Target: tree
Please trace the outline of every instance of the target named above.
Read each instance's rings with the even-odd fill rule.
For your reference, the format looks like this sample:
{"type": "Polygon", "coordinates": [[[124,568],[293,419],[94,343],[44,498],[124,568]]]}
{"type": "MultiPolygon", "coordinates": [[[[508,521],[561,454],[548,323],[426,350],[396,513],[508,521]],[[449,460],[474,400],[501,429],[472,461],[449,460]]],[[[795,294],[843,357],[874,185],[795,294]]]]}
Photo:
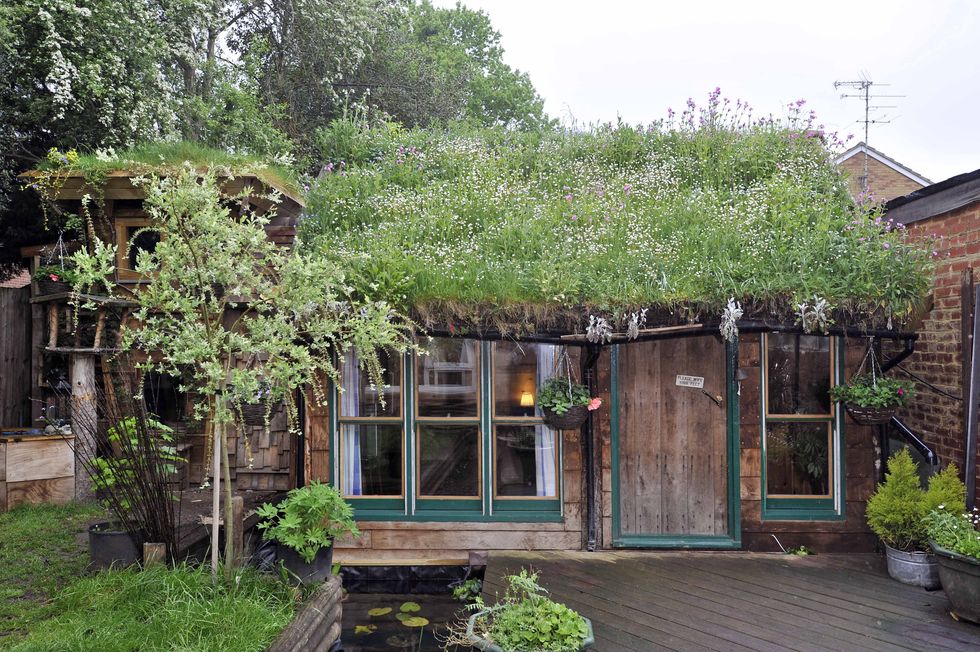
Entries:
{"type": "MultiPolygon", "coordinates": [[[[135,270],[153,280],[133,296],[138,304],[132,315],[135,325],[123,329],[123,349],[142,353],[138,368],[181,378],[184,389],[207,399],[194,408],[198,417],[210,417],[212,450],[220,448],[224,482],[226,574],[232,567],[231,480],[227,445],[229,428],[234,424],[242,405],[266,401],[284,401],[291,429],[297,429],[296,390],[309,389],[317,401],[325,401],[324,380],[339,380],[333,357],[354,348],[372,381],[383,386],[383,371],[375,349],[382,347],[402,352],[411,346],[411,326],[384,303],[359,299],[348,286],[341,269],[333,263],[279,247],[267,238],[264,228],[271,216],[251,210],[248,196],[258,190],[247,188],[238,196],[224,197],[211,173],[201,176],[189,166],[182,173],[145,182],[145,209],[161,239],[152,252],[140,251],[135,270]]],[[[74,260],[79,273],[76,290],[103,282],[114,261],[114,247],[97,242],[91,250],[75,253],[74,260]]],[[[212,559],[216,573],[217,541],[214,537],[212,559]]]]}

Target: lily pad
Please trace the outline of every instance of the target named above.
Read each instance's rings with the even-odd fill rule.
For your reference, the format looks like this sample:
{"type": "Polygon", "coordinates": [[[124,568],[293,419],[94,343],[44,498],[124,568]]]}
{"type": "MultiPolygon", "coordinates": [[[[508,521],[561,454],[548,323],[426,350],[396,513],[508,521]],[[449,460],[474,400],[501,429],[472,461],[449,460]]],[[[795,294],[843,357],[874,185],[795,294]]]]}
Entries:
{"type": "Polygon", "coordinates": [[[367,625],[355,625],[355,635],[364,634],[368,634],[372,633],[377,630],[377,626],[373,624],[369,624],[367,625]]]}
{"type": "Polygon", "coordinates": [[[413,616],[401,620],[402,624],[408,627],[414,628],[415,627],[424,627],[428,625],[430,621],[426,618],[419,616],[413,616]]]}
{"type": "Polygon", "coordinates": [[[411,613],[420,611],[421,607],[418,603],[409,601],[404,603],[400,607],[400,611],[406,613],[411,613]]]}
{"type": "Polygon", "coordinates": [[[410,614],[406,613],[399,613],[394,616],[400,621],[404,621],[406,619],[414,617],[410,614]]]}
{"type": "Polygon", "coordinates": [[[380,608],[375,608],[368,611],[369,616],[375,617],[387,615],[394,610],[390,607],[378,607],[380,608]]]}

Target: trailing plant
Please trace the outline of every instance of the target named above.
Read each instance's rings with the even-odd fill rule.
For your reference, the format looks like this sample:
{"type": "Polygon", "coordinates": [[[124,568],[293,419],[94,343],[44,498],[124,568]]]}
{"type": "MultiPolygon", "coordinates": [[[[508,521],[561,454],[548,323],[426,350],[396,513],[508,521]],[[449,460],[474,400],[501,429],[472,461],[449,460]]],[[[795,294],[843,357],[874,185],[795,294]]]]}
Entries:
{"type": "Polygon", "coordinates": [[[942,548],[970,557],[980,560],[980,511],[976,507],[970,512],[951,510],[944,505],[940,505],[926,516],[927,532],[929,539],[942,548]]]}
{"type": "Polygon", "coordinates": [[[873,377],[872,374],[862,374],[851,379],[849,383],[834,386],[831,390],[831,400],[862,407],[886,408],[906,405],[907,400],[914,392],[910,382],[878,375],[873,377]]]}
{"type": "Polygon", "coordinates": [[[312,563],[318,551],[331,546],[335,538],[349,533],[355,537],[361,535],[353,519],[353,509],[336,488],[315,480],[309,485],[291,490],[285,499],[276,505],[266,503],[255,511],[264,519],[257,526],[264,531],[264,539],[275,541],[292,549],[307,563],[312,563]]]}
{"type": "MultiPolygon", "coordinates": [[[[467,609],[477,614],[473,630],[474,634],[508,652],[570,652],[579,650],[588,635],[588,625],[582,616],[565,605],[549,599],[546,590],[538,584],[538,574],[522,569],[518,574],[505,577],[507,588],[503,597],[491,606],[486,604],[480,596],[476,597],[473,603],[467,605],[467,609]]],[[[445,644],[447,649],[452,645],[468,646],[473,643],[466,631],[467,622],[450,625],[445,644]]]]}
{"type": "Polygon", "coordinates": [[[885,481],[879,485],[867,504],[867,516],[869,527],[888,545],[901,551],[928,550],[928,536],[925,516],[942,503],[957,512],[965,510],[965,487],[959,479],[956,466],[952,464],[929,478],[927,489],[922,489],[917,466],[907,448],[902,448],[888,459],[885,481]]]}
{"type": "Polygon", "coordinates": [[[55,282],[59,282],[71,285],[76,283],[77,275],[74,269],[62,265],[54,264],[49,264],[38,267],[33,275],[34,280],[49,280],[55,282]]]}

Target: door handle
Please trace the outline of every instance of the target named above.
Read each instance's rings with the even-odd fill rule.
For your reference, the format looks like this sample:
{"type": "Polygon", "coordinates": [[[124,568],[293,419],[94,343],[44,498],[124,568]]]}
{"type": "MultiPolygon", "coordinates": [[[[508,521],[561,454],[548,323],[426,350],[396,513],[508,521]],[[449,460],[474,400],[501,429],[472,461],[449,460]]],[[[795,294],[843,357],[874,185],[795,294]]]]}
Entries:
{"type": "Polygon", "coordinates": [[[722,396],[715,396],[711,394],[702,388],[701,392],[713,402],[720,408],[724,404],[722,403],[723,399],[722,396]]]}

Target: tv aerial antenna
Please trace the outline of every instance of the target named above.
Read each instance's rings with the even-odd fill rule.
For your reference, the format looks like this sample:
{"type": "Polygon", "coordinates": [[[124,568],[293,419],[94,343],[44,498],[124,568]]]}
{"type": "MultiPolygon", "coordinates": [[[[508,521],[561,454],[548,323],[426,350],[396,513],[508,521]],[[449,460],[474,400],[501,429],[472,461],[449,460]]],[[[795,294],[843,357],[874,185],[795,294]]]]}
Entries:
{"type": "MultiPolygon", "coordinates": [[[[892,121],[887,114],[873,116],[873,112],[879,112],[889,109],[895,109],[898,105],[878,104],[871,103],[880,99],[901,98],[906,96],[902,95],[875,93],[871,92],[873,87],[891,86],[889,84],[879,83],[871,80],[866,72],[862,72],[859,80],[839,80],[834,82],[834,89],[846,89],[841,95],[841,99],[858,99],[864,102],[864,119],[859,121],[864,125],[864,146],[869,147],[869,132],[871,124],[887,124],[892,121]]],[[[862,191],[868,191],[868,154],[866,149],[864,155],[864,169],[861,181],[862,191]]]]}

